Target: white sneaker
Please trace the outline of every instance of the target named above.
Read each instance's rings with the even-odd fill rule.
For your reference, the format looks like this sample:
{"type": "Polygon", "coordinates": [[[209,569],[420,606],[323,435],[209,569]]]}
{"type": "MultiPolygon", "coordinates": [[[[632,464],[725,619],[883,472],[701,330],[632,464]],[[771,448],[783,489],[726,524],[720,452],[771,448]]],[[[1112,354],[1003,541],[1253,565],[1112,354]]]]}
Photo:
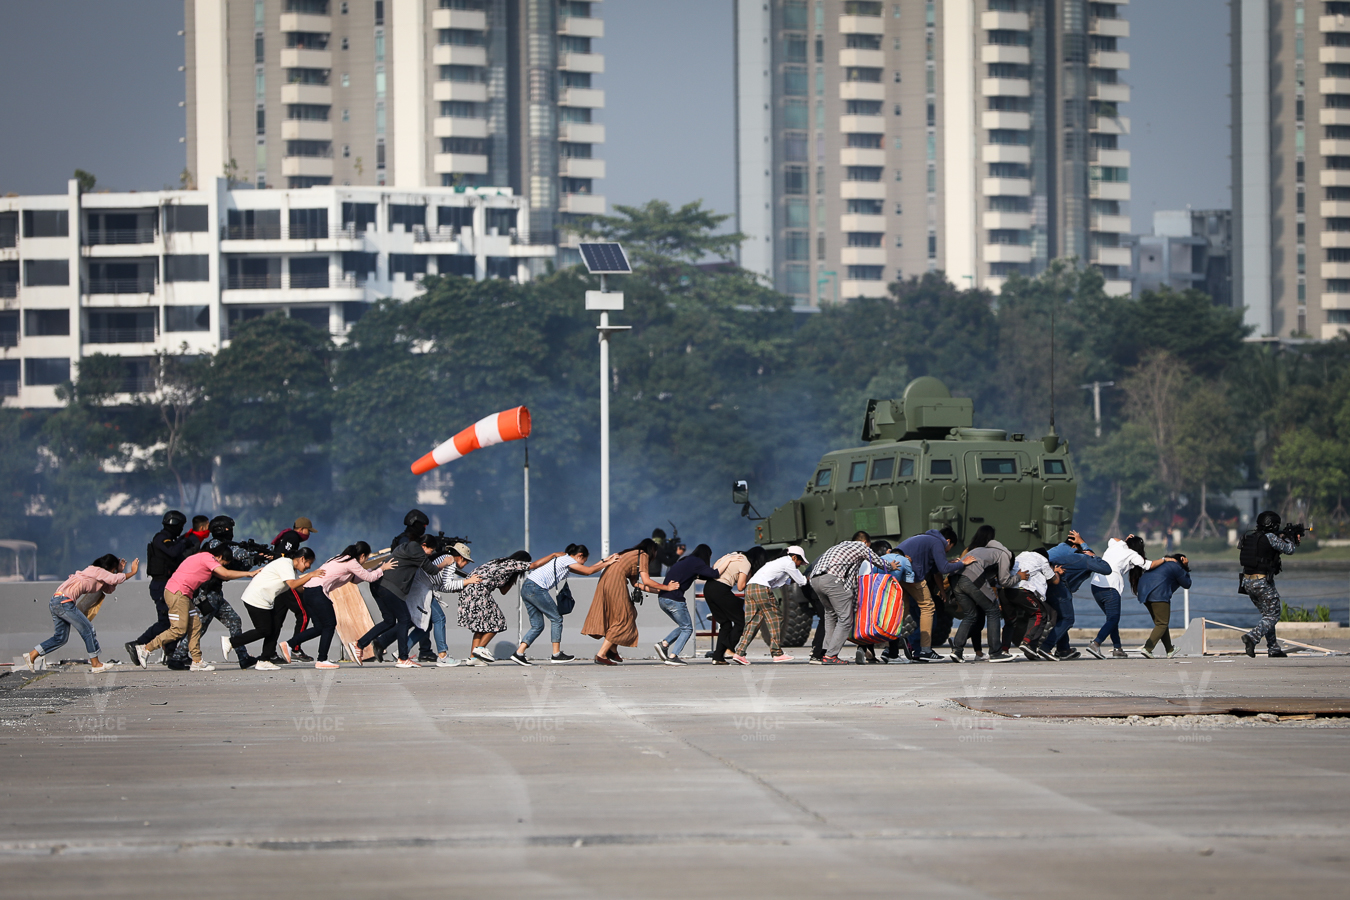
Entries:
{"type": "Polygon", "coordinates": [[[421,667],[420,663],[413,659],[407,659],[399,660],[395,663],[397,668],[412,668],[421,667]]]}
{"type": "Polygon", "coordinates": [[[279,670],[280,667],[272,663],[265,660],[259,660],[253,668],[256,670],[265,671],[274,671],[279,670]]]}
{"type": "Polygon", "coordinates": [[[215,671],[215,666],[204,660],[201,662],[195,662],[191,664],[190,671],[215,671]]]}
{"type": "Polygon", "coordinates": [[[362,656],[364,652],[359,648],[358,648],[355,642],[351,642],[346,645],[348,653],[352,660],[359,666],[363,666],[362,656]]]}
{"type": "Polygon", "coordinates": [[[139,664],[143,668],[147,667],[149,656],[144,644],[137,644],[135,648],[139,664]]]}
{"type": "Polygon", "coordinates": [[[496,661],[496,659],[492,652],[485,647],[473,648],[472,655],[487,663],[491,663],[496,661]]]}
{"type": "Polygon", "coordinates": [[[277,648],[285,662],[288,664],[292,662],[292,655],[290,647],[286,642],[283,641],[278,643],[277,648]]]}
{"type": "Polygon", "coordinates": [[[319,669],[336,669],[340,668],[338,664],[327,660],[319,660],[314,663],[314,668],[319,669]]]}
{"type": "Polygon", "coordinates": [[[453,657],[447,656],[439,656],[435,664],[436,667],[457,667],[461,664],[459,660],[453,657]]]}
{"type": "Polygon", "coordinates": [[[32,672],[36,673],[45,669],[45,656],[40,654],[30,660],[29,661],[29,667],[32,672]]]}
{"type": "Polygon", "coordinates": [[[224,661],[229,661],[234,650],[230,642],[230,637],[227,635],[222,635],[220,639],[222,648],[223,658],[224,661]]]}
{"type": "Polygon", "coordinates": [[[111,670],[116,667],[117,663],[111,662],[105,662],[96,667],[91,667],[90,672],[93,674],[101,674],[111,670]]]}
{"type": "Polygon", "coordinates": [[[483,660],[475,656],[471,655],[465,658],[460,664],[464,666],[485,666],[489,664],[483,660]]]}

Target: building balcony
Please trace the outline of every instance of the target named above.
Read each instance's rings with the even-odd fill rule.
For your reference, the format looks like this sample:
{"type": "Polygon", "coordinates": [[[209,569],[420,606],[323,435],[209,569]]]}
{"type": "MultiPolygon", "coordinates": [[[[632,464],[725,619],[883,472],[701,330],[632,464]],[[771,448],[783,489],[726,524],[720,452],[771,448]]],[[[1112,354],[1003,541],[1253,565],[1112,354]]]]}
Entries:
{"type": "Polygon", "coordinates": [[[298,84],[282,84],[281,89],[281,102],[285,104],[331,105],[333,96],[332,87],[328,85],[314,85],[298,84]]]}
{"type": "Polygon", "coordinates": [[[485,138],[488,133],[488,123],[486,119],[476,118],[448,117],[435,117],[433,121],[433,136],[440,138],[445,137],[485,138]]]}
{"type": "Polygon", "coordinates": [[[598,38],[604,38],[604,23],[602,19],[594,17],[564,16],[559,20],[558,34],[568,36],[598,38]]]}
{"type": "Polygon", "coordinates": [[[1031,130],[1031,117],[1029,113],[999,111],[991,111],[987,110],[981,113],[981,123],[983,128],[988,129],[1031,130]]]}
{"type": "Polygon", "coordinates": [[[332,176],[334,172],[334,163],[331,157],[292,156],[283,158],[282,163],[282,174],[288,176],[304,176],[313,177],[332,176]]]}
{"type": "Polygon", "coordinates": [[[559,140],[564,142],[593,144],[605,142],[605,126],[600,124],[586,123],[560,122],[559,127],[559,140]]]}
{"type": "Polygon", "coordinates": [[[839,64],[845,67],[880,68],[886,68],[886,62],[885,51],[881,50],[859,49],[840,49],[839,54],[839,64]]]}
{"type": "Polygon", "coordinates": [[[486,102],[488,98],[487,84],[474,82],[443,81],[439,80],[433,83],[433,99],[437,101],[447,101],[486,102]]]}
{"type": "Polygon", "coordinates": [[[158,234],[155,228],[111,229],[85,230],[81,237],[82,246],[119,245],[154,244],[158,234]]]}
{"type": "Polygon", "coordinates": [[[1319,142],[1319,151],[1321,156],[1350,156],[1350,140],[1324,139],[1319,142]]]}
{"type": "Polygon", "coordinates": [[[87,279],[82,282],[82,293],[89,295],[97,294],[103,295],[150,294],[156,293],[157,283],[153,277],[110,279],[109,278],[87,279]]]}
{"type": "Polygon", "coordinates": [[[1320,33],[1350,33],[1350,17],[1337,15],[1320,16],[1318,24],[1320,33]]]}
{"type": "Polygon", "coordinates": [[[1333,310],[1350,309],[1350,293],[1324,293],[1320,295],[1320,308],[1324,310],[1333,310]]]}
{"type": "Polygon", "coordinates": [[[1130,37],[1130,24],[1128,20],[1119,18],[1091,17],[1089,24],[1089,34],[1109,37],[1126,38],[1130,37]]]}
{"type": "Polygon", "coordinates": [[[982,186],[982,195],[986,197],[1001,196],[1030,196],[1032,187],[1031,179],[1007,178],[984,178],[982,186]]]}
{"type": "Polygon", "coordinates": [[[1129,135],[1131,127],[1131,120],[1126,117],[1095,116],[1090,118],[1089,126],[1091,131],[1103,134],[1129,135]]]}
{"type": "Polygon", "coordinates": [[[1350,334],[1350,325],[1339,323],[1324,323],[1321,327],[1321,339],[1325,341],[1333,340],[1345,334],[1350,334]]]}
{"type": "Polygon", "coordinates": [[[886,262],[886,248],[844,247],[840,251],[840,257],[842,265],[871,265],[884,266],[886,262]]]}
{"type": "Polygon", "coordinates": [[[1031,96],[1031,83],[1028,79],[992,78],[984,78],[981,87],[982,95],[986,97],[1002,96],[1027,97],[1031,96]]]}
{"type": "Polygon", "coordinates": [[[843,115],[840,119],[840,133],[856,133],[883,134],[885,130],[886,118],[882,116],[843,115]]]}
{"type": "Polygon", "coordinates": [[[603,215],[606,211],[605,197],[600,195],[565,193],[560,195],[559,212],[577,214],[590,214],[603,215]]]}
{"type": "Polygon", "coordinates": [[[333,127],[331,122],[311,120],[289,120],[282,121],[282,138],[286,140],[312,140],[331,141],[333,137],[333,127]]]}
{"type": "Polygon", "coordinates": [[[1131,232],[1132,226],[1131,219],[1127,216],[1098,215],[1091,218],[1090,230],[1099,233],[1108,233],[1127,234],[1131,232]]]}
{"type": "Polygon", "coordinates": [[[1133,292],[1133,284],[1130,280],[1112,279],[1104,280],[1103,291],[1108,297],[1129,297],[1133,292]]]}
{"type": "Polygon", "coordinates": [[[839,97],[844,100],[879,100],[884,101],[886,97],[886,89],[884,84],[865,82],[839,82],[839,97]]]}
{"type": "Polygon", "coordinates": [[[839,17],[839,32],[843,34],[874,34],[879,35],[884,34],[885,22],[883,17],[875,16],[852,16],[847,15],[839,17]]]}
{"type": "Polygon", "coordinates": [[[486,155],[455,153],[436,153],[433,158],[433,172],[437,174],[451,174],[455,173],[474,174],[486,174],[488,170],[488,159],[486,155]]]}
{"type": "Polygon", "coordinates": [[[882,215],[846,214],[840,217],[840,230],[844,232],[864,232],[878,233],[886,231],[886,217],[882,215]]]}
{"type": "Polygon", "coordinates": [[[1322,201],[1320,204],[1320,214],[1322,218],[1350,218],[1350,201],[1322,201]]]}
{"type": "Polygon", "coordinates": [[[1128,168],[1130,164],[1130,150],[1092,149],[1089,153],[1090,161],[1096,164],[1104,166],[1128,168]]]}
{"type": "Polygon", "coordinates": [[[840,199],[879,199],[884,200],[886,196],[886,182],[843,181],[840,185],[840,199]]]}
{"type": "Polygon", "coordinates": [[[884,280],[872,281],[850,280],[843,280],[840,284],[840,297],[845,300],[860,298],[885,298],[889,296],[889,286],[884,280]]]}
{"type": "Polygon", "coordinates": [[[1089,181],[1089,196],[1093,199],[1128,201],[1131,196],[1130,184],[1126,182],[1115,182],[1089,181]]]}
{"type": "Polygon", "coordinates": [[[840,152],[840,164],[844,166],[857,166],[880,167],[886,165],[886,155],[885,150],[872,148],[842,148],[840,152]]]}
{"type": "Polygon", "coordinates": [[[987,144],[982,147],[981,154],[982,161],[986,163],[997,163],[1001,162],[1030,164],[1031,160],[1031,150],[1029,146],[1021,145],[995,144],[987,144]]]}
{"type": "Polygon", "coordinates": [[[1323,248],[1350,248],[1350,232],[1340,231],[1330,231],[1322,230],[1319,236],[1319,245],[1323,248]]]}
{"type": "Polygon", "coordinates": [[[1093,265],[1110,266],[1119,266],[1130,267],[1133,263],[1132,249],[1128,247],[1103,247],[1099,246],[1092,249],[1090,261],[1093,265]]]}
{"type": "Polygon", "coordinates": [[[320,50],[293,48],[281,49],[280,62],[282,69],[301,68],[331,70],[333,62],[332,53],[327,50],[320,50]]]}
{"type": "Polygon", "coordinates": [[[1350,170],[1335,170],[1323,169],[1319,174],[1320,185],[1324,187],[1333,187],[1350,186],[1350,170]]]}
{"type": "Polygon", "coordinates": [[[317,15],[304,13],[283,13],[280,17],[280,32],[300,32],[329,34],[332,30],[332,16],[317,15]]]}
{"type": "Polygon", "coordinates": [[[1033,218],[1031,213],[991,211],[985,211],[982,217],[982,227],[989,230],[1029,230],[1032,226],[1033,218]]]}
{"type": "Polygon", "coordinates": [[[1031,65],[1031,55],[1029,47],[988,44],[982,47],[980,53],[981,63],[1003,63],[1031,65]]]}
{"type": "Polygon", "coordinates": [[[482,67],[487,65],[487,53],[485,47],[444,44],[438,44],[433,47],[433,63],[437,65],[458,65],[482,67]]]}
{"type": "Polygon", "coordinates": [[[1323,279],[1346,279],[1350,278],[1350,262],[1324,262],[1320,264],[1320,274],[1323,279]]]}
{"type": "Polygon", "coordinates": [[[604,107],[604,91],[599,89],[565,88],[560,91],[558,105],[567,107],[596,109],[604,107]]]}
{"type": "Polygon", "coordinates": [[[1319,62],[1326,64],[1343,64],[1350,63],[1350,47],[1330,46],[1324,46],[1319,49],[1319,62]]]}
{"type": "Polygon", "coordinates": [[[81,337],[81,342],[85,344],[114,344],[137,343],[153,343],[157,338],[157,330],[152,326],[141,328],[91,328],[82,330],[81,337]]]}
{"type": "Polygon", "coordinates": [[[992,11],[982,12],[980,28],[987,31],[998,30],[1021,31],[1029,31],[1031,26],[1029,14],[1016,12],[992,11]]]}
{"type": "Polygon", "coordinates": [[[1031,263],[1033,256],[1033,247],[1029,244],[986,244],[983,249],[982,257],[984,261],[992,263],[996,262],[1015,263],[1031,263]]]}
{"type": "Polygon", "coordinates": [[[604,55],[595,53],[574,53],[564,52],[559,54],[558,69],[576,72],[600,74],[604,72],[604,55]]]}
{"type": "Polygon", "coordinates": [[[1128,52],[1118,51],[1091,51],[1089,58],[1089,65],[1093,68],[1120,70],[1128,70],[1130,66],[1130,56],[1128,52]]]}
{"type": "Polygon", "coordinates": [[[1350,109],[1322,108],[1319,112],[1319,124],[1324,125],[1350,125],[1350,109]]]}
{"type": "Polygon", "coordinates": [[[434,9],[432,13],[433,18],[432,27],[436,29],[457,29],[477,31],[487,31],[487,20],[485,11],[477,10],[434,9]]]}
{"type": "Polygon", "coordinates": [[[559,177],[586,178],[597,179],[604,178],[606,169],[604,160],[600,159],[576,158],[559,158],[559,177]]]}
{"type": "Polygon", "coordinates": [[[1114,103],[1122,103],[1129,102],[1131,94],[1130,86],[1123,83],[1113,83],[1091,82],[1089,86],[1089,96],[1100,101],[1114,103]]]}
{"type": "Polygon", "coordinates": [[[1350,94],[1350,78],[1346,78],[1326,77],[1318,80],[1319,91],[1322,95],[1335,94],[1350,94]]]}

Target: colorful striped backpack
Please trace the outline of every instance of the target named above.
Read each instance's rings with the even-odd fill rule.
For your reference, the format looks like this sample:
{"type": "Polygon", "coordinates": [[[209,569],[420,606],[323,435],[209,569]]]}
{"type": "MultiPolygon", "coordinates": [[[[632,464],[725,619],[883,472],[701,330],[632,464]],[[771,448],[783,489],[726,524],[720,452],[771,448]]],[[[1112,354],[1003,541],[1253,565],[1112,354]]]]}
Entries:
{"type": "Polygon", "coordinates": [[[854,630],[854,640],[861,644],[875,644],[888,642],[900,637],[903,613],[903,596],[900,583],[894,576],[887,574],[868,574],[859,577],[859,598],[854,630]]]}

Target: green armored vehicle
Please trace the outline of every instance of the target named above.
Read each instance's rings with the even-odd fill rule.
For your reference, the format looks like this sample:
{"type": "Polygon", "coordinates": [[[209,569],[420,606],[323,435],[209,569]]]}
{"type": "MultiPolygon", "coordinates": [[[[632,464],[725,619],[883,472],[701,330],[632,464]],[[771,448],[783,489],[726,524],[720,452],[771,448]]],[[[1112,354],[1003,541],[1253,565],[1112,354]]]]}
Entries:
{"type": "MultiPolygon", "coordinates": [[[[997,539],[1014,553],[1063,541],[1071,526],[1076,488],[1067,442],[1053,433],[1034,441],[999,429],[973,428],[973,402],[967,398],[953,398],[941,380],[923,376],[909,383],[901,400],[869,400],[861,436],[865,446],[831,452],[821,460],[800,498],[779,507],[756,527],[756,542],[770,550],[800,544],[812,561],[831,545],[850,539],[859,530],[894,543],[927,530],[949,526],[965,541],[984,523],[996,527],[997,539]]],[[[799,646],[804,633],[794,591],[789,593],[785,607],[785,644],[799,646]]],[[[748,487],[740,481],[734,501],[748,504],[748,487]]]]}
{"type": "Polygon", "coordinates": [[[756,542],[772,550],[800,543],[812,560],[831,545],[850,538],[858,529],[894,542],[929,529],[949,526],[964,539],[985,523],[995,526],[999,540],[1014,552],[1062,541],[1071,525],[1076,489],[1067,443],[1053,433],[1036,441],[998,429],[973,428],[973,404],[969,398],[955,398],[937,378],[921,377],[908,384],[902,400],[869,400],[862,432],[865,446],[828,453],[818,465],[802,496],[780,507],[757,526],[756,542]]]}

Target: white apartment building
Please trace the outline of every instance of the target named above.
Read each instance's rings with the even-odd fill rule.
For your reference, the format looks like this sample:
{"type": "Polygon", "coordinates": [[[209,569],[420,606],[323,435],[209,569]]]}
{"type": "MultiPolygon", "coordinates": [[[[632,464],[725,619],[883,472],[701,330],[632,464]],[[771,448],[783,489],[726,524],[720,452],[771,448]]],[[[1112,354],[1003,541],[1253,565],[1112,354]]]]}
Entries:
{"type": "Polygon", "coordinates": [[[206,184],[223,175],[261,188],[366,185],[412,189],[432,186],[507,187],[530,202],[530,235],[543,244],[555,244],[557,229],[573,217],[607,210],[596,183],[604,177],[604,126],[597,121],[605,95],[592,81],[604,72],[604,59],[594,45],[604,35],[598,0],[185,0],[188,175],[206,184]]]}
{"type": "Polygon", "coordinates": [[[531,271],[555,256],[555,246],[531,242],[529,204],[506,188],[313,187],[293,190],[229,189],[223,177],[204,190],[82,194],[72,180],[65,195],[0,197],[0,393],[6,406],[59,407],[55,387],[77,375],[80,358],[97,352],[124,357],[126,395],[146,389],[157,352],[213,353],[226,345],[233,324],[274,312],[301,319],[341,341],[369,304],[380,298],[410,299],[419,293],[418,279],[427,274],[528,281],[531,271]]]}
{"type": "Polygon", "coordinates": [[[765,276],[802,306],[887,294],[889,283],[940,269],[956,284],[998,290],[1012,272],[1035,276],[1054,258],[1074,257],[1102,268],[1110,294],[1130,293],[1129,151],[1120,145],[1131,124],[1120,114],[1130,90],[1121,77],[1130,60],[1119,44],[1129,35],[1125,0],[890,0],[736,0],[737,154],[738,224],[749,237],[742,250],[741,265],[765,276]]]}

